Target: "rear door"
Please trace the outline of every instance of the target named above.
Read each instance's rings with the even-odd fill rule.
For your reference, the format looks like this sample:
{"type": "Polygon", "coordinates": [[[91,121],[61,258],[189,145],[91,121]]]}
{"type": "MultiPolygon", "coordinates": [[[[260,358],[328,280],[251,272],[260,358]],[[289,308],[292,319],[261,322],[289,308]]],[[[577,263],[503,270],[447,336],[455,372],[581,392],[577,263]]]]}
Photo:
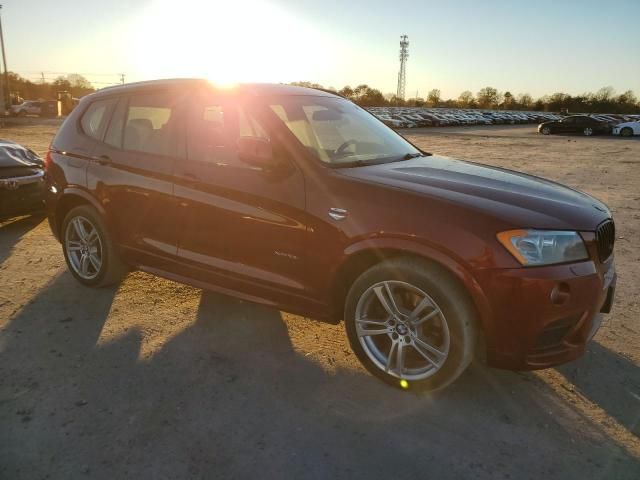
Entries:
{"type": "Polygon", "coordinates": [[[182,97],[170,91],[148,91],[122,96],[119,100],[103,140],[93,151],[94,160],[88,170],[88,185],[95,193],[106,210],[109,224],[118,243],[125,248],[125,254],[131,256],[134,263],[155,264],[168,257],[175,258],[177,246],[176,209],[172,176],[175,160],[185,156],[182,97]]]}
{"type": "Polygon", "coordinates": [[[207,92],[192,98],[188,121],[188,159],[176,163],[175,193],[180,203],[181,236],[178,252],[180,259],[202,275],[204,280],[237,290],[287,303],[293,295],[303,295],[303,272],[300,266],[306,233],[304,180],[301,172],[279,146],[263,123],[259,122],[250,110],[234,98],[207,92]],[[239,159],[237,145],[240,137],[258,137],[272,142],[277,168],[252,166],[239,159]]]}

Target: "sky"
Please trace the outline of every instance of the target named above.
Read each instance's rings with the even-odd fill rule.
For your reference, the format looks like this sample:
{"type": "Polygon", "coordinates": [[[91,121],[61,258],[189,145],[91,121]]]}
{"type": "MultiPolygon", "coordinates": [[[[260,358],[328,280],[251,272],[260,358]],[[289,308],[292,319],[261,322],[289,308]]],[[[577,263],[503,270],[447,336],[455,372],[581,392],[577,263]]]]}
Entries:
{"type": "Polygon", "coordinates": [[[618,93],[631,89],[640,97],[640,0],[595,1],[587,0],[486,1],[374,0],[58,0],[4,0],[2,14],[8,69],[35,81],[44,73],[46,81],[67,73],[83,73],[97,88],[118,82],[123,72],[126,82],[158,78],[203,76],[219,83],[312,81],[330,87],[354,86],[365,83],[386,93],[396,91],[399,62],[399,36],[407,33],[410,42],[407,69],[407,97],[425,96],[430,89],[439,88],[444,98],[455,98],[465,89],[475,93],[486,85],[515,94],[527,92],[535,97],[556,92],[579,94],[611,85],[618,93]]]}

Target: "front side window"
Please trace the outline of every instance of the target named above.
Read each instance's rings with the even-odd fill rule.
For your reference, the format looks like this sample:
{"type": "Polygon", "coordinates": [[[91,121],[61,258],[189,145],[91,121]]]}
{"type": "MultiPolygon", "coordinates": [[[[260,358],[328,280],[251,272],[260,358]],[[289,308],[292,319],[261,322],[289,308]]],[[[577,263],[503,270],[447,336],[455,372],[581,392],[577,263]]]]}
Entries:
{"type": "Polygon", "coordinates": [[[353,103],[341,98],[314,96],[284,96],[270,100],[270,108],[304,147],[322,162],[335,166],[345,166],[396,161],[421,155],[421,152],[374,117],[353,103]]]}
{"type": "Polygon", "coordinates": [[[123,135],[123,149],[128,150],[168,156],[173,156],[177,155],[178,134],[180,121],[177,114],[177,105],[176,96],[167,93],[132,94],[129,101],[123,135]]]}
{"type": "Polygon", "coordinates": [[[85,134],[95,139],[100,140],[104,131],[105,126],[109,109],[115,100],[111,99],[106,99],[92,102],[81,118],[81,128],[85,134]]]}
{"type": "Polygon", "coordinates": [[[254,137],[270,140],[266,132],[253,116],[237,103],[212,98],[199,100],[193,105],[189,117],[187,139],[187,154],[189,159],[221,165],[236,163],[237,157],[237,142],[242,137],[254,137]]]}

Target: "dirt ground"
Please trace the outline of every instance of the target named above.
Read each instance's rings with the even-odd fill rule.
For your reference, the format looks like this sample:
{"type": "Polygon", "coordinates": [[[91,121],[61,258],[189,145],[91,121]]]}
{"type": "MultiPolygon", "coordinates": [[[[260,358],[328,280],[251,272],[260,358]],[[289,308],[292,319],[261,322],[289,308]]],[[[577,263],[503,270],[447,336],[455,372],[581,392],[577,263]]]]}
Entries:
{"type": "MultiPolygon", "coordinates": [[[[20,218],[0,225],[0,479],[142,478],[189,478],[584,479],[640,479],[640,251],[632,244],[640,236],[640,138],[537,137],[532,126],[411,130],[404,133],[427,151],[507,167],[558,180],[592,194],[610,204],[618,225],[616,254],[619,279],[615,307],[583,358],[557,369],[527,373],[506,372],[473,365],[451,388],[434,395],[418,395],[391,389],[364,372],[350,351],[341,325],[334,326],[239,301],[139,273],[133,273],[117,288],[94,290],[81,287],[67,274],[61,251],[41,217],[20,218]]],[[[57,126],[32,124],[0,129],[0,138],[16,140],[43,154],[57,126]]]]}

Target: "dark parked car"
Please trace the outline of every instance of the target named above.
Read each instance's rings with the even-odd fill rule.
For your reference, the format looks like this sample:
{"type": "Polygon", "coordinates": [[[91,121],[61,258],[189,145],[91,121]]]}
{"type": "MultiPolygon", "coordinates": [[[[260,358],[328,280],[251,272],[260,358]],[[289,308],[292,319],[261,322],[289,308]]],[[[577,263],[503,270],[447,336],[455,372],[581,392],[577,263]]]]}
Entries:
{"type": "Polygon", "coordinates": [[[611,133],[611,127],[608,122],[586,115],[571,115],[563,118],[559,120],[544,122],[538,126],[538,132],[546,135],[560,133],[579,133],[588,136],[596,134],[611,133]]]}
{"type": "Polygon", "coordinates": [[[27,214],[44,209],[45,188],[43,162],[34,152],[16,143],[0,139],[0,220],[23,214],[27,214]]]}
{"type": "Polygon", "coordinates": [[[616,279],[613,256],[614,224],[607,206],[590,196],[552,182],[507,170],[426,154],[349,100],[320,91],[290,86],[249,85],[218,91],[205,81],[173,79],[103,89],[84,98],[57,133],[47,157],[48,217],[72,275],[83,285],[100,286],[118,281],[129,267],[332,323],[343,320],[353,351],[371,373],[396,386],[436,390],[457,379],[478,352],[492,365],[510,369],[539,369],[566,362],[581,355],[612,303],[616,279]]]}

